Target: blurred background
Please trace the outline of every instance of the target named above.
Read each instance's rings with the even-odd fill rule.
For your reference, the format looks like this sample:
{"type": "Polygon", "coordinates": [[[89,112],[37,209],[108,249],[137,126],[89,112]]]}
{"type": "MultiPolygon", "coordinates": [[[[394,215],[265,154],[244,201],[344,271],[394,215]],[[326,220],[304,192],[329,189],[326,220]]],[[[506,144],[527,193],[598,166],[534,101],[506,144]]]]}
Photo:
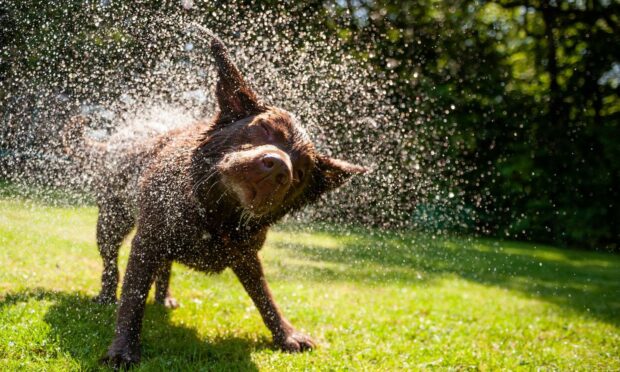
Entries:
{"type": "Polygon", "coordinates": [[[195,118],[214,109],[210,94],[213,72],[199,39],[189,34],[185,26],[194,20],[220,33],[262,97],[297,113],[320,145],[341,156],[372,166],[373,177],[353,181],[360,193],[348,191],[324,202],[309,218],[361,223],[389,229],[420,229],[443,233],[479,234],[597,250],[619,250],[620,110],[620,1],[369,1],[249,2],[153,1],[130,4],[110,0],[53,2],[29,0],[15,1],[0,0],[0,177],[4,182],[78,188],[82,175],[65,178],[68,161],[59,149],[59,134],[68,116],[81,113],[95,118],[91,135],[105,137],[122,121],[135,121],[144,106],[171,107],[195,118]]]}

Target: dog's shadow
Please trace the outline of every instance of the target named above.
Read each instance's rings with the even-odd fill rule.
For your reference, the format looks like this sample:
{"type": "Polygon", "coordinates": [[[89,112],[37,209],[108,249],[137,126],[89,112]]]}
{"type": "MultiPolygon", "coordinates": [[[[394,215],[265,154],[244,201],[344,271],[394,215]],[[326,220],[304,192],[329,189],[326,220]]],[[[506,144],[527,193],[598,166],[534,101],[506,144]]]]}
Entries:
{"type": "MultiPolygon", "coordinates": [[[[257,367],[250,358],[250,352],[270,347],[266,339],[253,340],[236,337],[222,337],[208,342],[200,338],[194,329],[171,323],[169,319],[170,311],[159,305],[147,305],[142,334],[142,362],[136,370],[229,370],[258,371],[257,367]]],[[[6,294],[0,301],[0,309],[14,305],[20,302],[45,301],[51,303],[43,318],[49,326],[48,341],[56,345],[61,353],[69,355],[79,366],[81,370],[95,370],[101,368],[98,361],[103,355],[111,339],[112,341],[116,307],[112,305],[99,305],[94,303],[91,297],[78,293],[54,292],[42,289],[30,290],[30,291],[6,294]]]]}

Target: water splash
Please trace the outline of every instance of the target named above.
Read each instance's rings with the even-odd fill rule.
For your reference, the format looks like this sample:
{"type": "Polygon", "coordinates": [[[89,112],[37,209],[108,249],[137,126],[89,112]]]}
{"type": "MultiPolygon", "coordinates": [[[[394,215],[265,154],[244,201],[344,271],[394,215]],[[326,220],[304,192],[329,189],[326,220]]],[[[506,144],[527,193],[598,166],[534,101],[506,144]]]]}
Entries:
{"type": "MultiPolygon", "coordinates": [[[[13,63],[0,87],[3,91],[0,136],[2,176],[24,183],[78,189],[89,182],[62,152],[59,135],[69,116],[79,112],[92,119],[87,135],[97,140],[126,145],[137,139],[184,125],[214,112],[213,91],[215,72],[204,42],[190,25],[195,22],[216,31],[228,45],[236,62],[264,101],[293,112],[308,130],[320,149],[370,167],[372,171],[368,176],[355,178],[350,185],[293,218],[369,224],[380,227],[407,228],[423,227],[441,231],[467,224],[472,213],[460,198],[458,187],[467,169],[448,157],[450,125],[435,126],[438,115],[447,117],[451,108],[433,107],[433,100],[423,92],[413,101],[395,101],[396,82],[388,73],[376,71],[366,63],[365,56],[372,55],[372,45],[361,44],[354,50],[346,49],[340,39],[328,28],[317,28],[319,12],[301,5],[265,7],[237,4],[215,6],[189,1],[157,6],[102,2],[77,6],[47,4],[44,12],[7,4],[16,35],[14,44],[0,47],[13,63]],[[57,18],[54,11],[65,12],[57,18]]],[[[413,76],[410,84],[416,84],[421,76],[413,76]]]]}

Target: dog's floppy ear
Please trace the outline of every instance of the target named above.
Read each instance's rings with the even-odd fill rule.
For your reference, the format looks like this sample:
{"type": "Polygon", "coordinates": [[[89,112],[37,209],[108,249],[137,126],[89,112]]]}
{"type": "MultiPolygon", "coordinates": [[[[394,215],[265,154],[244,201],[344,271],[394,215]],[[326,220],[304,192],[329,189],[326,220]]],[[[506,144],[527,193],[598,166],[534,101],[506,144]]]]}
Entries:
{"type": "Polygon", "coordinates": [[[215,59],[218,71],[218,80],[216,88],[216,94],[219,108],[219,112],[217,122],[225,124],[239,120],[249,116],[258,114],[266,110],[259,101],[256,95],[246,82],[235,64],[230,58],[225,46],[219,38],[212,34],[210,46],[211,51],[215,59]]]}
{"type": "Polygon", "coordinates": [[[346,161],[333,158],[323,155],[319,155],[317,158],[314,188],[314,192],[319,195],[339,187],[345,183],[353,175],[366,173],[368,169],[362,166],[352,164],[346,161]]]}

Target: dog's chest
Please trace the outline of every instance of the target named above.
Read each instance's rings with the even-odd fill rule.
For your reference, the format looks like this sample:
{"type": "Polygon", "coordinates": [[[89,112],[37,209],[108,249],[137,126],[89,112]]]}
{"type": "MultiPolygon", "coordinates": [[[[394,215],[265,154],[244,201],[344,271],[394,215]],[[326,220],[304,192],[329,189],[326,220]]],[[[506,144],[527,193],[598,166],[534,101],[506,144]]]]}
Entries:
{"type": "Polygon", "coordinates": [[[191,232],[187,231],[185,242],[180,245],[175,255],[174,259],[188,266],[201,271],[208,272],[220,272],[229,267],[237,260],[241,259],[251,251],[256,251],[263,245],[266,235],[266,231],[261,231],[247,235],[240,233],[234,228],[228,228],[223,227],[215,230],[201,229],[194,227],[191,232]]]}
{"type": "Polygon", "coordinates": [[[228,235],[220,233],[210,232],[206,230],[196,231],[190,237],[177,251],[174,259],[192,268],[205,272],[220,272],[230,266],[232,257],[237,255],[237,251],[242,248],[232,242],[228,235]]]}

